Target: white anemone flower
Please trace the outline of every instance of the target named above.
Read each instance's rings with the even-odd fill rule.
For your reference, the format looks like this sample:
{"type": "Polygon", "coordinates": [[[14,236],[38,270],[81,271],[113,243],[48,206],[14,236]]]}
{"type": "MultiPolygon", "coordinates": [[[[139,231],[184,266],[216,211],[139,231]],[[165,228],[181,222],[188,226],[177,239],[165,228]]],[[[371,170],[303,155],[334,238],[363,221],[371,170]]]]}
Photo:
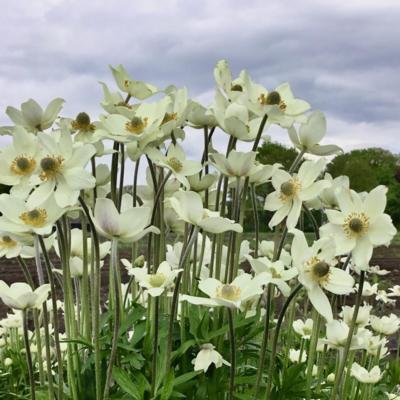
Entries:
{"type": "MultiPolygon", "coordinates": [[[[346,345],[348,337],[349,331],[349,326],[343,321],[336,320],[332,320],[326,324],[326,339],[320,339],[320,342],[326,344],[331,348],[337,349],[342,348],[346,345]]],[[[360,347],[359,341],[357,337],[353,335],[352,342],[350,348],[352,349],[356,349],[360,347]]]]}
{"type": "Polygon", "coordinates": [[[249,173],[249,184],[257,186],[263,184],[270,181],[273,175],[278,169],[282,167],[282,165],[278,163],[271,165],[266,165],[262,164],[255,160],[254,166],[249,173]]]}
{"type": "Polygon", "coordinates": [[[39,286],[36,290],[32,290],[31,286],[26,283],[22,282],[13,283],[9,287],[4,281],[0,281],[0,296],[2,300],[8,307],[19,310],[25,310],[29,308],[41,308],[42,304],[47,299],[50,288],[50,284],[46,284],[39,286]]]}
{"type": "MultiPolygon", "coordinates": [[[[363,305],[365,306],[360,306],[358,312],[357,317],[355,322],[358,327],[364,327],[369,324],[370,316],[370,312],[372,308],[372,306],[368,305],[363,305]]],[[[349,326],[352,322],[355,306],[349,307],[351,306],[343,306],[341,316],[348,326],[349,326]]]]}
{"type": "Polygon", "coordinates": [[[285,266],[283,262],[278,260],[274,262],[270,261],[267,257],[254,258],[250,256],[246,256],[247,260],[249,261],[252,268],[255,272],[256,276],[262,274],[265,278],[265,282],[271,284],[276,285],[283,295],[287,297],[290,293],[290,286],[285,282],[289,281],[298,275],[298,270],[295,268],[285,269],[285,266]]]}
{"type": "Polygon", "coordinates": [[[253,278],[250,274],[244,273],[235,278],[230,284],[225,284],[214,278],[209,278],[199,281],[199,289],[209,297],[198,297],[187,295],[182,295],[180,298],[181,301],[187,301],[192,304],[208,306],[209,307],[217,307],[222,306],[241,309],[244,303],[256,296],[260,295],[263,291],[262,287],[263,283],[261,279],[253,278]]]}
{"type": "Polygon", "coordinates": [[[303,363],[307,361],[307,354],[305,351],[301,352],[300,350],[293,349],[289,349],[289,358],[292,363],[303,363]],[[301,358],[300,360],[300,356],[301,354],[301,358]]]}
{"type": "Polygon", "coordinates": [[[188,106],[189,108],[187,117],[189,125],[193,128],[198,129],[202,129],[206,127],[214,127],[218,124],[214,116],[207,112],[208,111],[205,107],[198,103],[192,100],[188,100],[188,106]]]}
{"type": "MultiPolygon", "coordinates": [[[[259,243],[259,255],[263,257],[267,257],[271,262],[274,256],[275,242],[273,241],[268,241],[264,240],[259,243]]],[[[281,260],[284,264],[286,266],[290,265],[292,260],[290,253],[283,248],[281,252],[279,260],[281,260]]]]}
{"type": "Polygon", "coordinates": [[[13,186],[12,191],[24,193],[23,198],[30,190],[29,180],[30,178],[36,170],[37,165],[39,162],[39,149],[37,137],[29,133],[21,126],[14,127],[13,136],[13,142],[12,146],[6,147],[1,151],[0,166],[0,183],[6,185],[13,186]]]}
{"type": "Polygon", "coordinates": [[[158,88],[151,84],[140,81],[135,80],[130,77],[125,69],[122,65],[118,65],[115,67],[110,66],[113,75],[117,85],[120,90],[139,100],[143,100],[149,97],[158,92],[158,88]]]}
{"type": "Polygon", "coordinates": [[[392,292],[387,295],[390,297],[400,297],[400,285],[394,285],[393,287],[389,288],[389,291],[392,292]]]}
{"type": "Polygon", "coordinates": [[[188,176],[187,177],[188,180],[190,185],[190,190],[199,193],[209,189],[215,182],[218,178],[217,174],[210,174],[204,175],[200,177],[198,173],[196,173],[196,174],[188,176]]]}
{"type": "Polygon", "coordinates": [[[380,366],[375,366],[369,371],[355,362],[352,364],[351,371],[351,376],[352,376],[358,381],[362,383],[369,384],[374,384],[380,381],[383,375],[379,367],[380,366]]]}
{"type": "Polygon", "coordinates": [[[269,223],[270,229],[278,224],[285,218],[288,229],[294,228],[297,224],[300,214],[303,202],[311,200],[317,197],[321,191],[329,185],[326,180],[315,181],[322,171],[326,163],[324,159],[320,159],[317,161],[304,161],[297,174],[292,175],[285,171],[280,169],[276,171],[272,177],[272,184],[275,190],[267,196],[264,207],[265,210],[271,211],[275,212],[269,223]]]}
{"type": "Polygon", "coordinates": [[[32,184],[39,184],[28,197],[28,206],[34,207],[43,202],[53,194],[58,205],[62,207],[75,205],[82,189],[87,189],[95,187],[95,179],[90,172],[86,171],[85,167],[87,163],[97,150],[91,144],[74,145],[71,136],[68,132],[62,131],[57,141],[55,136],[44,133],[38,133],[39,142],[42,147],[42,155],[39,166],[39,174],[35,179],[31,178],[32,184]]]}
{"type": "Polygon", "coordinates": [[[250,118],[250,114],[247,106],[235,102],[231,102],[225,98],[219,89],[217,89],[214,102],[210,109],[222,130],[234,137],[240,140],[249,142],[255,139],[259,130],[262,121],[262,117],[250,118]]]}
{"type": "Polygon", "coordinates": [[[96,202],[94,212],[94,217],[93,222],[96,228],[101,235],[111,240],[116,239],[122,242],[134,242],[139,240],[149,232],[159,234],[159,229],[153,226],[148,226],[151,218],[151,208],[147,207],[134,207],[123,210],[119,213],[114,203],[111,199],[103,198],[99,198],[96,202]]]}
{"type": "Polygon", "coordinates": [[[167,200],[180,219],[186,222],[202,229],[206,232],[214,233],[216,234],[228,231],[234,231],[240,233],[243,231],[241,225],[229,219],[221,217],[218,212],[213,212],[203,207],[202,201],[200,195],[191,191],[179,191],[172,197],[167,200]]]}
{"type": "Polygon", "coordinates": [[[230,177],[234,177],[238,178],[242,177],[249,176],[251,172],[255,165],[256,152],[252,151],[248,152],[243,152],[232,150],[227,157],[221,154],[217,153],[210,153],[210,163],[224,175],[230,177]]]}
{"type": "Polygon", "coordinates": [[[304,321],[300,319],[293,321],[293,324],[292,324],[294,331],[304,339],[309,340],[311,337],[312,332],[313,328],[313,320],[309,318],[304,321]]]}
{"type": "Polygon", "coordinates": [[[94,137],[98,139],[102,139],[106,138],[112,140],[122,143],[136,142],[147,138],[158,132],[161,136],[159,129],[165,114],[168,104],[170,100],[166,97],[153,103],[141,103],[129,117],[119,114],[112,114],[105,116],[100,116],[100,122],[96,130],[94,137]]]}
{"type": "Polygon", "coordinates": [[[330,239],[322,239],[315,241],[311,247],[309,247],[306,239],[304,233],[298,230],[293,230],[294,236],[291,249],[293,264],[299,271],[299,282],[306,288],[309,299],[315,308],[327,321],[331,321],[333,318],[331,306],[327,296],[322,289],[338,295],[349,294],[354,290],[354,279],[350,274],[343,270],[334,266],[336,261],[334,257],[335,253],[335,249],[330,239]]]}
{"type": "Polygon", "coordinates": [[[374,331],[388,336],[392,335],[398,331],[400,327],[400,318],[396,316],[393,312],[390,316],[385,316],[381,317],[373,316],[370,317],[371,326],[374,331]]]}
{"type": "MultiPolygon", "coordinates": [[[[363,287],[362,296],[365,297],[369,297],[378,293],[378,283],[376,283],[372,285],[367,281],[365,281],[363,287]]],[[[358,284],[356,284],[355,289],[356,287],[356,291],[358,291],[358,284]]]]}
{"type": "Polygon", "coordinates": [[[220,368],[224,365],[228,366],[232,365],[230,363],[223,359],[222,355],[216,351],[214,346],[210,343],[202,345],[200,350],[196,357],[192,360],[192,364],[194,364],[194,370],[199,371],[203,370],[205,372],[207,371],[211,364],[214,364],[216,368],[220,368]]]}
{"type": "Polygon", "coordinates": [[[336,254],[339,255],[351,252],[353,261],[359,269],[367,269],[372,253],[374,247],[384,245],[388,245],[396,233],[396,230],[389,215],[383,213],[386,206],[386,198],[387,188],[384,186],[378,186],[370,192],[363,198],[357,192],[340,189],[337,194],[340,210],[325,210],[329,223],[321,227],[321,236],[330,236],[334,239],[336,246],[336,254]]]}
{"type": "Polygon", "coordinates": [[[15,108],[10,106],[6,108],[6,113],[13,122],[17,125],[22,126],[27,130],[34,133],[48,129],[52,126],[60,111],[64,102],[64,100],[60,98],[56,98],[50,102],[44,111],[40,105],[35,100],[31,99],[21,104],[21,111],[15,108]]]}
{"type": "Polygon", "coordinates": [[[153,297],[157,297],[163,294],[163,293],[174,285],[174,281],[179,272],[184,270],[180,269],[173,269],[167,261],[163,261],[158,267],[156,272],[152,274],[147,274],[147,267],[145,266],[141,268],[132,268],[129,272],[129,274],[134,276],[139,285],[143,288],[147,290],[148,294],[153,297]]]}
{"type": "Polygon", "coordinates": [[[148,149],[147,154],[153,162],[162,167],[166,168],[171,171],[178,181],[184,185],[186,189],[190,190],[190,183],[186,177],[198,173],[202,168],[201,163],[196,161],[187,160],[184,152],[182,148],[179,144],[170,144],[167,151],[167,154],[165,155],[158,150],[154,148],[148,149]]]}
{"type": "Polygon", "coordinates": [[[287,82],[280,85],[272,91],[266,90],[263,86],[249,82],[248,93],[248,106],[252,112],[259,116],[268,115],[267,126],[273,124],[277,124],[285,128],[289,128],[295,122],[305,122],[306,120],[304,113],[310,109],[310,104],[303,100],[294,97],[293,93],[290,86],[287,82]]]}
{"type": "Polygon", "coordinates": [[[322,156],[326,156],[343,152],[341,148],[335,145],[319,145],[319,142],[322,140],[326,133],[326,120],[325,115],[319,110],[313,112],[307,117],[307,121],[301,124],[298,133],[292,125],[288,130],[290,139],[296,148],[302,151],[312,154],[322,156]]]}
{"type": "Polygon", "coordinates": [[[25,201],[17,197],[6,194],[0,194],[0,212],[3,214],[0,218],[0,230],[12,233],[35,233],[41,235],[47,235],[51,234],[53,226],[58,219],[64,214],[65,209],[59,207],[56,203],[53,196],[49,197],[46,201],[36,207],[29,207],[25,201]]]}

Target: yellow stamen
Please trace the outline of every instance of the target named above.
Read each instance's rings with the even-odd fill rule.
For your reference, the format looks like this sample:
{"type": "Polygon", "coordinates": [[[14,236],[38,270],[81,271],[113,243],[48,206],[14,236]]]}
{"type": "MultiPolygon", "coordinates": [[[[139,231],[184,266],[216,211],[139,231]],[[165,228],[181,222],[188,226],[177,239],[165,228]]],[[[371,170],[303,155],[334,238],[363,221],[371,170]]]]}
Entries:
{"type": "Polygon", "coordinates": [[[167,163],[174,171],[179,173],[182,170],[183,166],[182,162],[178,159],[176,157],[172,157],[168,159],[167,163]]]}
{"type": "Polygon", "coordinates": [[[10,249],[15,247],[17,244],[17,242],[10,237],[6,235],[7,236],[3,236],[0,240],[0,248],[10,249]]]}
{"type": "Polygon", "coordinates": [[[90,132],[95,130],[95,126],[91,123],[90,118],[88,114],[84,112],[80,112],[77,116],[74,121],[72,121],[71,125],[73,129],[77,131],[90,132]]]}
{"type": "Polygon", "coordinates": [[[344,231],[347,237],[359,237],[365,234],[369,227],[369,217],[363,212],[359,213],[353,212],[348,215],[345,219],[343,226],[344,231]]]}
{"type": "Polygon", "coordinates": [[[25,224],[38,228],[43,227],[45,224],[47,220],[47,213],[45,209],[41,208],[37,208],[27,212],[22,213],[19,217],[25,224]]]}
{"type": "Polygon", "coordinates": [[[226,284],[217,288],[217,297],[223,299],[232,301],[236,301],[240,299],[241,292],[240,288],[234,285],[230,284],[226,284]]]}
{"type": "Polygon", "coordinates": [[[142,134],[145,129],[148,123],[148,118],[146,117],[142,119],[143,118],[137,117],[133,117],[131,121],[126,123],[125,127],[130,133],[137,134],[142,134]]]}
{"type": "Polygon", "coordinates": [[[29,157],[25,155],[20,155],[15,158],[12,162],[10,168],[11,171],[17,175],[23,176],[26,175],[30,175],[34,170],[36,166],[36,161],[31,157],[29,157]]]}
{"type": "Polygon", "coordinates": [[[42,170],[40,174],[39,175],[41,180],[44,181],[48,181],[55,178],[56,176],[60,171],[64,160],[63,157],[59,156],[47,156],[41,160],[40,165],[42,170]]]}
{"type": "Polygon", "coordinates": [[[298,193],[301,188],[301,185],[298,179],[295,177],[281,184],[279,197],[282,202],[285,202],[292,199],[298,193]]]}
{"type": "Polygon", "coordinates": [[[177,113],[166,113],[162,121],[161,125],[165,124],[173,120],[176,120],[177,118],[177,113]]]}

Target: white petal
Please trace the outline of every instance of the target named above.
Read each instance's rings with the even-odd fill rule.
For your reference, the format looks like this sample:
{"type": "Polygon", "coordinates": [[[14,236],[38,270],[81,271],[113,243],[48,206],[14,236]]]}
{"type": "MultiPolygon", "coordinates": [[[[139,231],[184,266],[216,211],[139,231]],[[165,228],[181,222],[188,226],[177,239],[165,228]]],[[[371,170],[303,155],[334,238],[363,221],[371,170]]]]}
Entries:
{"type": "Polygon", "coordinates": [[[323,291],[318,285],[314,285],[309,291],[308,289],[308,295],[311,302],[316,310],[320,314],[325,318],[327,322],[333,321],[333,316],[331,306],[329,301],[326,295],[323,291]]]}

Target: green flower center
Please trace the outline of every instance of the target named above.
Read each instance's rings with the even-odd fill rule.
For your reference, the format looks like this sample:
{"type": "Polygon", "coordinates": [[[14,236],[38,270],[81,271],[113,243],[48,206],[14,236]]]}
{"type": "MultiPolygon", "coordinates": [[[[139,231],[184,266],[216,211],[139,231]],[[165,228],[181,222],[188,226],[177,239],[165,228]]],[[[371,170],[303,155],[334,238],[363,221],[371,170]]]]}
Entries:
{"type": "Polygon", "coordinates": [[[316,277],[321,278],[325,277],[329,272],[330,268],[329,264],[323,261],[320,261],[313,265],[313,272],[316,277]]]}
{"type": "Polygon", "coordinates": [[[76,117],[74,121],[72,121],[72,128],[75,130],[79,130],[87,132],[96,130],[95,129],[95,125],[91,124],[90,116],[85,112],[80,112],[76,117]]]}
{"type": "Polygon", "coordinates": [[[282,183],[281,188],[280,186],[281,193],[288,197],[290,197],[294,195],[295,193],[295,186],[293,182],[292,181],[289,181],[282,183]]]}
{"type": "Polygon", "coordinates": [[[0,248],[13,248],[18,243],[10,237],[11,236],[5,235],[0,240],[0,248]]]}
{"type": "Polygon", "coordinates": [[[63,158],[59,156],[58,157],[52,156],[54,157],[48,156],[41,160],[40,164],[42,171],[40,174],[40,178],[44,181],[45,179],[46,181],[54,178],[59,171],[60,171],[63,160],[63,158]]]}
{"type": "Polygon", "coordinates": [[[223,285],[217,289],[217,297],[227,300],[234,301],[239,300],[241,292],[240,288],[234,285],[229,284],[225,284],[223,285]]]}
{"type": "Polygon", "coordinates": [[[168,159],[167,163],[175,172],[179,172],[182,170],[183,166],[182,162],[180,160],[175,157],[172,157],[168,159]]]}
{"type": "Polygon", "coordinates": [[[278,91],[271,91],[267,96],[265,100],[265,104],[270,105],[279,105],[281,101],[281,97],[278,91]]]}
{"type": "Polygon", "coordinates": [[[39,228],[45,225],[47,218],[47,213],[45,209],[39,208],[38,209],[34,209],[27,212],[22,213],[19,217],[25,224],[35,227],[39,228]]]}
{"type": "Polygon", "coordinates": [[[364,213],[350,213],[345,219],[343,227],[344,231],[348,237],[357,237],[362,235],[368,230],[369,224],[369,217],[364,213]]]}
{"type": "Polygon", "coordinates": [[[148,118],[143,118],[135,116],[131,119],[131,121],[126,123],[126,128],[130,133],[137,134],[142,134],[145,129],[148,123],[148,118]]]}
{"type": "Polygon", "coordinates": [[[235,84],[231,86],[231,91],[234,91],[243,92],[243,87],[239,84],[235,84]]]}
{"type": "Polygon", "coordinates": [[[36,165],[36,161],[33,159],[24,155],[23,155],[16,157],[12,162],[10,167],[11,171],[18,175],[27,175],[33,172],[34,170],[36,165]]]}
{"type": "Polygon", "coordinates": [[[161,287],[164,283],[166,279],[165,275],[161,273],[155,273],[157,274],[152,274],[149,279],[149,282],[152,287],[161,287]]]}

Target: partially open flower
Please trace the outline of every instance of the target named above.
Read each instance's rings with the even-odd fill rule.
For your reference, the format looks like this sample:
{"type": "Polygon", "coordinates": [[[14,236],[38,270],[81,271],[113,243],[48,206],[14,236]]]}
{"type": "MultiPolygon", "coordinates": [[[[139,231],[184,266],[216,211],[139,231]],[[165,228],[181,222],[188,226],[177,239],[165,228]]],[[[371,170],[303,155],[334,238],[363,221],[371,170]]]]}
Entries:
{"type": "Polygon", "coordinates": [[[62,107],[64,100],[60,98],[56,98],[50,102],[44,111],[41,107],[35,100],[31,99],[21,104],[21,111],[11,106],[7,107],[6,113],[15,124],[23,127],[30,132],[36,133],[39,131],[43,131],[51,127],[58,115],[62,107]]]}
{"type": "Polygon", "coordinates": [[[369,371],[359,365],[359,364],[355,362],[352,364],[351,371],[351,376],[352,376],[357,379],[357,381],[367,384],[372,384],[376,383],[381,380],[382,376],[382,373],[379,367],[380,366],[375,366],[369,371]]]}
{"type": "Polygon", "coordinates": [[[226,158],[223,154],[215,153],[211,153],[210,156],[211,164],[216,168],[223,174],[230,177],[236,177],[236,178],[249,176],[251,172],[255,165],[256,152],[242,152],[231,150],[226,158]]]}
{"type": "Polygon", "coordinates": [[[393,312],[390,316],[384,316],[380,318],[376,316],[371,316],[371,327],[377,332],[388,336],[392,335],[398,331],[400,327],[400,318],[396,316],[393,312]]]}
{"type": "Polygon", "coordinates": [[[133,242],[137,241],[150,232],[158,234],[159,233],[159,229],[153,226],[148,226],[151,218],[151,209],[148,207],[133,207],[119,213],[115,206],[114,202],[110,199],[105,198],[101,198],[96,201],[94,212],[94,217],[93,221],[99,233],[103,236],[109,239],[117,239],[122,242],[133,242]]]}
{"type": "Polygon", "coordinates": [[[262,287],[263,283],[260,279],[252,278],[250,274],[244,273],[235,278],[230,284],[225,284],[214,278],[208,278],[200,281],[198,288],[204,293],[209,296],[208,298],[185,295],[181,295],[181,300],[194,304],[212,307],[221,306],[225,306],[231,308],[241,308],[244,303],[254,297],[260,295],[263,291],[262,287]]]}
{"type": "Polygon", "coordinates": [[[50,288],[50,284],[45,284],[38,287],[37,289],[33,290],[27,283],[21,282],[14,283],[9,286],[3,281],[0,281],[0,296],[4,303],[9,307],[14,309],[23,310],[30,308],[41,308],[43,302],[47,299],[50,288]]]}
{"type": "Polygon", "coordinates": [[[208,343],[201,346],[201,349],[197,355],[195,359],[192,360],[192,364],[194,364],[194,370],[197,371],[203,370],[205,372],[207,371],[211,364],[214,364],[216,368],[220,368],[224,365],[230,366],[230,363],[223,359],[220,353],[216,351],[214,346],[210,343],[208,343]]]}

